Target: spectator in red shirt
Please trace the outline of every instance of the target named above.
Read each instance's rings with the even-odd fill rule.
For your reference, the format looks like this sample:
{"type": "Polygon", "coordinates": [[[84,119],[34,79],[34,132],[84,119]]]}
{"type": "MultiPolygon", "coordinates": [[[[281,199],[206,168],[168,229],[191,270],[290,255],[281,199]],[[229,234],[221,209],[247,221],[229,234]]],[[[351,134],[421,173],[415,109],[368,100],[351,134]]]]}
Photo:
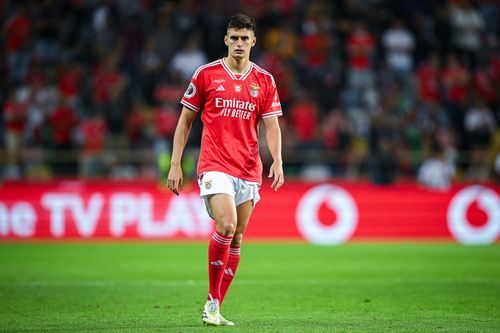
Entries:
{"type": "Polygon", "coordinates": [[[3,113],[5,128],[5,144],[8,154],[17,154],[24,145],[24,130],[26,125],[27,113],[27,104],[23,101],[19,101],[16,95],[16,91],[13,90],[3,107],[3,113]]]}
{"type": "Polygon", "coordinates": [[[374,88],[375,79],[373,69],[372,58],[375,48],[375,37],[369,32],[361,21],[357,21],[354,28],[348,36],[347,41],[347,48],[349,60],[348,81],[348,85],[350,89],[361,90],[370,90],[374,88]]]}
{"type": "Polygon", "coordinates": [[[106,126],[104,121],[101,116],[93,116],[93,117],[82,119],[79,125],[79,129],[82,143],[82,147],[85,153],[90,154],[100,152],[104,147],[104,142],[106,131],[106,126]]]}
{"type": "Polygon", "coordinates": [[[33,23],[27,14],[27,10],[26,6],[22,4],[18,4],[14,13],[5,23],[3,30],[5,41],[4,47],[5,47],[9,80],[13,83],[21,83],[25,78],[28,72],[31,59],[31,55],[28,49],[28,47],[32,37],[32,31],[33,23]]]}
{"type": "Polygon", "coordinates": [[[4,173],[5,177],[10,178],[15,178],[19,177],[21,173],[20,168],[22,147],[24,149],[24,130],[26,126],[27,114],[27,103],[23,100],[19,100],[16,95],[16,91],[12,90],[6,102],[3,107],[3,112],[5,131],[5,145],[7,153],[7,164],[4,173]]]}
{"type": "Polygon", "coordinates": [[[60,104],[55,108],[49,117],[48,122],[52,129],[52,147],[58,151],[58,157],[52,164],[52,170],[56,176],[74,176],[77,172],[77,167],[73,153],[74,146],[73,143],[73,132],[79,122],[74,109],[66,102],[63,99],[60,104]]]}
{"type": "Polygon", "coordinates": [[[329,24],[327,23],[330,19],[324,6],[320,3],[313,2],[307,9],[306,16],[302,25],[303,35],[301,43],[305,58],[305,64],[307,67],[312,66],[321,66],[327,61],[328,53],[331,43],[330,35],[328,30],[329,24]]]}
{"type": "Polygon", "coordinates": [[[492,62],[486,60],[481,62],[480,63],[477,68],[472,74],[472,79],[474,88],[476,95],[480,97],[485,103],[493,109],[495,109],[495,104],[498,102],[496,82],[495,81],[495,69],[492,62]]]}
{"type": "MultiPolygon", "coordinates": [[[[465,109],[468,101],[469,93],[470,74],[467,68],[457,60],[456,54],[449,54],[446,65],[441,74],[444,90],[444,95],[448,116],[455,131],[457,139],[464,139],[464,119],[465,109]]],[[[465,141],[461,140],[460,145],[465,144],[465,141]]]]}
{"type": "Polygon", "coordinates": [[[297,139],[297,148],[308,148],[316,146],[319,144],[319,133],[318,129],[319,119],[319,113],[318,106],[306,91],[302,91],[298,99],[291,107],[290,114],[292,127],[294,128],[297,139]]]}
{"type": "Polygon", "coordinates": [[[468,95],[468,86],[470,79],[470,75],[468,70],[463,64],[459,62],[457,58],[454,54],[449,54],[446,65],[442,72],[442,77],[444,85],[446,97],[450,102],[455,103],[465,103],[468,95]]]}
{"type": "Polygon", "coordinates": [[[157,109],[154,115],[155,136],[158,138],[164,138],[171,142],[175,130],[175,126],[178,120],[179,115],[175,108],[169,107],[162,107],[157,109]]]}
{"type": "Polygon", "coordinates": [[[118,69],[119,54],[112,54],[103,58],[98,65],[98,67],[93,76],[94,100],[99,113],[105,116],[106,125],[111,134],[119,136],[123,132],[125,115],[128,110],[128,96],[126,93],[128,86],[128,79],[118,69]]]}
{"type": "Polygon", "coordinates": [[[125,131],[127,138],[128,143],[131,148],[140,148],[144,142],[144,136],[146,120],[144,114],[143,104],[137,103],[128,115],[127,115],[125,127],[125,131]]]}
{"type": "Polygon", "coordinates": [[[426,103],[438,103],[441,101],[440,88],[440,76],[439,59],[437,54],[433,52],[423,64],[421,64],[417,70],[416,76],[417,80],[417,89],[418,93],[419,101],[426,103]]]}
{"type": "Polygon", "coordinates": [[[104,141],[107,131],[106,124],[103,117],[99,115],[95,115],[84,119],[80,122],[78,130],[79,132],[79,136],[82,148],[82,152],[80,170],[80,176],[88,178],[93,177],[102,176],[105,170],[105,166],[103,160],[102,151],[104,147],[104,141]]]}
{"type": "Polygon", "coordinates": [[[75,112],[73,108],[63,101],[54,109],[48,120],[48,121],[52,128],[52,140],[53,144],[56,149],[71,149],[73,145],[72,144],[72,134],[74,130],[78,123],[78,119],[75,112]]]}
{"type": "Polygon", "coordinates": [[[354,156],[355,152],[349,148],[351,148],[352,131],[350,123],[345,110],[337,109],[332,109],[323,119],[320,125],[323,145],[327,151],[335,154],[335,158],[332,167],[336,174],[345,170],[346,163],[350,154],[353,157],[351,162],[356,163],[354,156]],[[336,157],[346,156],[346,160],[341,159],[336,157]]]}
{"type": "Polygon", "coordinates": [[[60,64],[57,75],[57,82],[58,90],[61,96],[67,100],[68,102],[75,103],[79,96],[80,90],[80,85],[82,77],[82,71],[81,67],[74,63],[67,61],[65,61],[60,64]]]}
{"type": "Polygon", "coordinates": [[[94,98],[96,104],[101,105],[105,104],[113,100],[122,93],[126,85],[126,78],[117,70],[118,62],[118,58],[116,54],[106,56],[102,59],[93,75],[94,98]]]}
{"type": "Polygon", "coordinates": [[[31,38],[32,32],[32,20],[28,17],[26,8],[23,4],[18,6],[14,14],[6,21],[4,29],[5,39],[5,46],[8,52],[20,52],[24,48],[31,38]]]}

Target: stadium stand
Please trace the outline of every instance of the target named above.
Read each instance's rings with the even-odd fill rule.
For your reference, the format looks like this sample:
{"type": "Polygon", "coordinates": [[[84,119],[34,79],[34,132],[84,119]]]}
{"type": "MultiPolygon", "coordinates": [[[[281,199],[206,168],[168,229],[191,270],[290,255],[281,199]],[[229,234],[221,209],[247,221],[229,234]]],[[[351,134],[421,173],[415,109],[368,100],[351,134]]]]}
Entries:
{"type": "MultiPolygon", "coordinates": [[[[169,164],[170,143],[180,107],[179,100],[193,71],[206,61],[224,56],[225,48],[222,40],[228,16],[241,11],[255,17],[258,23],[258,43],[252,52],[252,60],[270,71],[276,79],[285,114],[280,120],[283,127],[285,171],[288,176],[363,179],[382,184],[392,183],[401,178],[416,178],[420,167],[425,161],[438,155],[454,174],[453,180],[487,181],[500,179],[500,107],[499,103],[500,71],[500,10],[495,1],[441,0],[432,1],[358,0],[328,1],[281,0],[273,1],[251,0],[170,1],[148,0],[42,0],[0,1],[2,32],[0,43],[0,162],[0,179],[47,179],[65,177],[136,179],[155,179],[164,176],[169,164]]],[[[199,122],[194,129],[188,146],[186,172],[193,175],[200,128],[199,122]]]]}

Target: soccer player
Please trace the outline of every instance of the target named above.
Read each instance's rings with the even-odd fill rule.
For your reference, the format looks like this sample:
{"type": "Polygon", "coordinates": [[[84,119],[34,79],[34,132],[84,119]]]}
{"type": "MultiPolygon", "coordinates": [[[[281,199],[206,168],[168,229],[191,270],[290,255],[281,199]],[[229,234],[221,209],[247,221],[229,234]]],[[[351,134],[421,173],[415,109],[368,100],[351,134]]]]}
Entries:
{"type": "Polygon", "coordinates": [[[237,14],[230,19],[224,41],[228,49],[228,56],[200,67],[194,74],[181,101],[183,107],[174,135],[171,165],[167,180],[169,189],[178,194],[182,189],[183,177],[181,167],[181,159],[192,124],[197,114],[201,113],[203,129],[198,167],[198,178],[200,193],[208,213],[215,220],[215,230],[210,240],[208,250],[208,263],[209,291],[202,317],[204,323],[217,326],[222,325],[232,326],[235,324],[227,320],[220,314],[220,308],[240,262],[240,249],[243,235],[246,229],[253,210],[260,198],[259,191],[262,180],[262,163],[259,156],[258,131],[259,121],[263,121],[267,145],[273,160],[268,176],[272,181],[271,187],[277,191],[284,182],[281,153],[281,133],[277,117],[282,115],[281,105],[274,80],[271,74],[250,61],[250,50],[256,44],[255,29],[255,21],[247,15],[237,14]]]}

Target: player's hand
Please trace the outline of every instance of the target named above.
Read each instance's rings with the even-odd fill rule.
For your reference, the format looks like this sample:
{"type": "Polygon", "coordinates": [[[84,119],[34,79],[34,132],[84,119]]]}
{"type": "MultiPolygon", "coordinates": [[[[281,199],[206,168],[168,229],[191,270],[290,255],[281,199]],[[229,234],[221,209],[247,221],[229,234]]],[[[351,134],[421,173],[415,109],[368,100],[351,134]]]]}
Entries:
{"type": "Polygon", "coordinates": [[[276,191],[283,185],[284,181],[284,175],[281,161],[274,161],[271,166],[268,178],[273,178],[273,183],[272,181],[271,187],[276,191]]]}
{"type": "Polygon", "coordinates": [[[172,165],[169,172],[167,180],[167,187],[177,195],[179,195],[179,194],[182,190],[183,179],[182,168],[179,166],[172,165]]]}

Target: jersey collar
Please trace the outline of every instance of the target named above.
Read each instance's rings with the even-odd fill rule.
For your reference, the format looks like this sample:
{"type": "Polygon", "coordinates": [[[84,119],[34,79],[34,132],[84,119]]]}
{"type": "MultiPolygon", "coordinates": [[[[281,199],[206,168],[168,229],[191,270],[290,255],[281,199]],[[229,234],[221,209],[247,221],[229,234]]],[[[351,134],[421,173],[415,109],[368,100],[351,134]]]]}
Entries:
{"type": "Polygon", "coordinates": [[[254,64],[250,60],[250,66],[248,66],[248,69],[241,75],[233,73],[229,67],[226,63],[223,57],[221,60],[221,63],[223,67],[233,80],[245,80],[251,72],[253,68],[254,64]]]}

